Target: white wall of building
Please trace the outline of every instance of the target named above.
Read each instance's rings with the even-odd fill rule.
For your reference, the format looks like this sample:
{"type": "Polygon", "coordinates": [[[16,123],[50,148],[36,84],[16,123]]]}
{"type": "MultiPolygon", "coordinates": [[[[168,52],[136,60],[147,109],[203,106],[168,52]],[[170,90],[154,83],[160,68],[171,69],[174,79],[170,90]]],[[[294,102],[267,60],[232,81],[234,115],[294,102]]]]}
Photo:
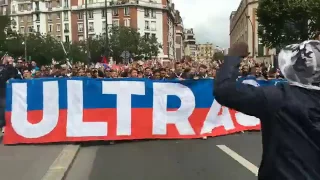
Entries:
{"type": "MultiPolygon", "coordinates": [[[[144,33],[156,34],[158,41],[162,46],[163,44],[163,14],[161,10],[156,10],[156,18],[145,18],[145,9],[143,8],[138,8],[137,11],[137,24],[138,32],[142,35],[146,34],[144,33]],[[156,23],[156,27],[155,31],[145,29],[145,21],[148,20],[151,27],[151,21],[155,21],[156,23]]],[[[165,56],[162,49],[160,47],[159,50],[160,51],[158,55],[161,58],[165,58],[165,56]]]]}

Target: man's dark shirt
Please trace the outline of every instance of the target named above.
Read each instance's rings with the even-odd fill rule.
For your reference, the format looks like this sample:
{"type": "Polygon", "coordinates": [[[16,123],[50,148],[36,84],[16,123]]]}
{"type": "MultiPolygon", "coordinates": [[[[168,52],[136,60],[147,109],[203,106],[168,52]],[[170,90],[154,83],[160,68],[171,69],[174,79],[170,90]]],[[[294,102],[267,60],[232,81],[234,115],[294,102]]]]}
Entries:
{"type": "Polygon", "coordinates": [[[6,92],[6,85],[8,80],[12,78],[17,78],[18,74],[18,70],[14,67],[11,65],[0,65],[0,98],[5,98],[6,92]]]}
{"type": "Polygon", "coordinates": [[[249,85],[236,82],[241,59],[237,57],[226,57],[224,63],[217,74],[214,84],[214,94],[215,98],[221,105],[229,107],[246,114],[260,118],[261,122],[261,126],[263,149],[262,161],[260,166],[258,180],[320,180],[320,91],[306,89],[284,83],[279,83],[275,86],[256,87],[249,85]]]}

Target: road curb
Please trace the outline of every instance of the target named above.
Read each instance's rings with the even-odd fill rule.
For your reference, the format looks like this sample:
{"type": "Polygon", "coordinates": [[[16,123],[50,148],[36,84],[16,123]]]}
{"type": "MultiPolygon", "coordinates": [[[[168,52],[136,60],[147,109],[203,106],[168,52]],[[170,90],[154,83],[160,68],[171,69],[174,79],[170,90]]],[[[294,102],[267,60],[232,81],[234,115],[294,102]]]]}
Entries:
{"type": "Polygon", "coordinates": [[[46,173],[41,180],[62,180],[64,179],[66,175],[77,155],[80,149],[80,145],[66,145],[55,160],[50,167],[46,173]]]}

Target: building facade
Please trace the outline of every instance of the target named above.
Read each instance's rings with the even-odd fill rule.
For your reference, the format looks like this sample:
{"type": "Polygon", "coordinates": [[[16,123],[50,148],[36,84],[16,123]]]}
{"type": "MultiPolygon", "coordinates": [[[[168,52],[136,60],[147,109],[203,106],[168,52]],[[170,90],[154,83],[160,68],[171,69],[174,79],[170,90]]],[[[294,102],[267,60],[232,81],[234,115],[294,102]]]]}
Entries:
{"type": "Polygon", "coordinates": [[[205,60],[212,59],[212,58],[214,54],[214,45],[211,43],[207,43],[205,44],[196,44],[196,60],[205,60]]]}
{"type": "Polygon", "coordinates": [[[34,32],[34,31],[55,36],[58,40],[71,42],[85,40],[87,33],[90,38],[106,32],[106,22],[108,27],[117,26],[125,26],[137,29],[140,34],[149,37],[153,36],[157,37],[158,41],[163,46],[160,49],[159,57],[165,59],[175,59],[176,25],[176,11],[172,0],[87,0],[88,28],[88,34],[86,31],[86,17],[85,0],[11,0],[10,7],[10,14],[12,21],[12,29],[23,33],[34,32]]]}
{"type": "Polygon", "coordinates": [[[194,32],[192,28],[190,29],[185,29],[184,32],[185,41],[184,39],[185,49],[185,56],[190,56],[194,61],[196,58],[196,41],[194,32]]]}
{"type": "Polygon", "coordinates": [[[0,0],[0,15],[6,15],[10,13],[10,6],[9,6],[11,1],[9,0],[0,0]]]}
{"type": "Polygon", "coordinates": [[[183,59],[184,55],[184,30],[183,23],[182,19],[180,15],[180,13],[177,9],[176,14],[176,16],[175,21],[176,19],[175,34],[175,58],[176,60],[180,60],[183,59]]]}
{"type": "Polygon", "coordinates": [[[266,48],[261,42],[258,34],[259,28],[259,24],[257,20],[256,13],[259,4],[258,0],[242,0],[237,10],[232,12],[230,16],[230,46],[235,43],[240,42],[246,42],[248,45],[250,54],[255,57],[259,61],[265,61],[272,62],[271,58],[272,58],[275,53],[275,50],[266,48]]]}

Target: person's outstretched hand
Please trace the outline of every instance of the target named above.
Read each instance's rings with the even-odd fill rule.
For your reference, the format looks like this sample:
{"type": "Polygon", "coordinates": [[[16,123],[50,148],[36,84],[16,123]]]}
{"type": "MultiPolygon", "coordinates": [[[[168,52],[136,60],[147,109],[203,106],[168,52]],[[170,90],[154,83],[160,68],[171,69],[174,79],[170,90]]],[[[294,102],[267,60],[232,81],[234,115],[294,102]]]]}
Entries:
{"type": "Polygon", "coordinates": [[[243,58],[248,56],[249,54],[248,50],[248,46],[247,43],[243,42],[238,42],[240,43],[236,43],[231,46],[229,50],[229,54],[227,55],[232,56],[236,56],[241,57],[243,58]]]}

